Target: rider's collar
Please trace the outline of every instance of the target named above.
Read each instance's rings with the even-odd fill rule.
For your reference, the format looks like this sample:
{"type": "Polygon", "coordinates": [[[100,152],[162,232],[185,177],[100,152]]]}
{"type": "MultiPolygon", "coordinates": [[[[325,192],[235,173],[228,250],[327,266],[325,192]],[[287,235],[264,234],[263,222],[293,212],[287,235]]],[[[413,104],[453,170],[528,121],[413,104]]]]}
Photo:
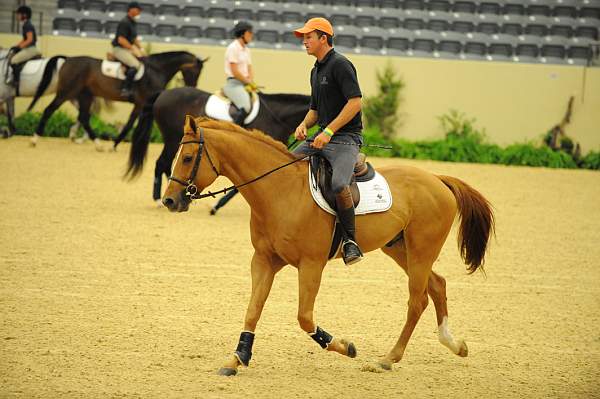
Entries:
{"type": "Polygon", "coordinates": [[[315,66],[323,65],[327,63],[330,58],[332,57],[335,52],[334,48],[332,48],[325,56],[322,60],[323,61],[318,61],[318,59],[315,63],[315,66]]]}

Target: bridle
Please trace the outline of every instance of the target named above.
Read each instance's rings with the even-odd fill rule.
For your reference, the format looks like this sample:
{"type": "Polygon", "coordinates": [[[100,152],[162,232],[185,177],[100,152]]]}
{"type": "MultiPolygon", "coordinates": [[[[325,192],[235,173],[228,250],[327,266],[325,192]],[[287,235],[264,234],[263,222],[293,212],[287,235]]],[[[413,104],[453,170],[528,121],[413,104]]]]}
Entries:
{"type": "Polygon", "coordinates": [[[198,154],[195,158],[193,168],[186,182],[171,175],[168,179],[176,182],[185,187],[185,194],[188,200],[201,199],[208,197],[215,198],[216,194],[225,193],[231,190],[240,188],[255,182],[277,171],[295,163],[305,160],[307,157],[301,157],[293,160],[268,171],[242,184],[230,186],[215,192],[208,192],[204,194],[199,194],[197,186],[193,183],[199,171],[203,150],[205,151],[212,168],[217,177],[221,175],[214,165],[207,148],[204,148],[205,143],[204,138],[204,131],[202,127],[198,127],[199,140],[193,140],[181,141],[179,145],[180,147],[186,144],[199,144],[198,154]]]}
{"type": "Polygon", "coordinates": [[[193,140],[181,141],[179,145],[180,147],[187,144],[199,144],[198,154],[195,158],[193,167],[189,177],[186,182],[171,175],[168,179],[176,182],[185,187],[185,194],[190,200],[195,199],[202,198],[202,196],[198,196],[198,189],[194,182],[200,167],[200,163],[202,158],[203,148],[206,152],[206,154],[213,170],[217,176],[221,175],[214,165],[207,148],[205,150],[204,147],[205,142],[204,139],[204,129],[199,126],[198,131],[200,136],[199,140],[193,140]]]}

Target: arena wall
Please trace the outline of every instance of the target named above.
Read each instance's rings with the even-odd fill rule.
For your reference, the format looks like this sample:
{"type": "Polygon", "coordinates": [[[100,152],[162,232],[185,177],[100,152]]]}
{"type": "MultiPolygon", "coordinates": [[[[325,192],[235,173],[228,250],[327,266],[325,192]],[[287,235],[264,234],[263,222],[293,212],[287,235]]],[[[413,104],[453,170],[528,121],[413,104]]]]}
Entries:
{"type": "MultiPolygon", "coordinates": [[[[484,127],[490,141],[503,145],[530,140],[539,140],[540,136],[563,118],[570,95],[575,97],[571,124],[567,128],[567,133],[581,143],[584,151],[600,150],[600,68],[587,68],[576,66],[459,61],[358,55],[352,54],[350,58],[356,66],[363,94],[369,96],[376,93],[376,70],[390,61],[407,83],[401,110],[404,122],[398,130],[397,136],[412,139],[434,138],[442,135],[437,117],[454,108],[477,120],[477,126],[484,127]]],[[[315,59],[300,51],[252,49],[256,81],[267,92],[309,93],[308,73],[315,59]]],[[[210,91],[216,90],[224,83],[223,60],[224,47],[200,46],[160,43],[152,43],[152,52],[187,50],[203,58],[210,57],[198,83],[198,87],[210,91]]],[[[40,38],[40,48],[44,56],[63,54],[68,56],[83,55],[103,57],[110,48],[108,40],[47,35],[40,38]]],[[[116,103],[112,111],[103,111],[103,118],[115,122],[124,122],[132,105],[116,103]]],[[[20,38],[16,35],[0,34],[0,46],[12,46],[20,38]]],[[[17,113],[24,112],[29,101],[21,99],[17,101],[17,113]]],[[[35,109],[41,111],[52,97],[46,96],[35,109]]],[[[71,112],[75,112],[71,106],[64,106],[71,112]]]]}

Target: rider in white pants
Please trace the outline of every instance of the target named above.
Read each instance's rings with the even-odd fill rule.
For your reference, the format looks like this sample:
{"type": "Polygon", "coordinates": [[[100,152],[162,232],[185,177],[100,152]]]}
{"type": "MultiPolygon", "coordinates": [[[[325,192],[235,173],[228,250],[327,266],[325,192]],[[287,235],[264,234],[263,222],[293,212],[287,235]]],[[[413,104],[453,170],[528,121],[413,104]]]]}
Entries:
{"type": "MultiPolygon", "coordinates": [[[[41,55],[40,51],[36,48],[37,37],[35,29],[31,21],[32,9],[27,6],[20,6],[16,11],[19,21],[23,22],[22,29],[22,40],[10,49],[14,55],[11,58],[10,63],[13,70],[13,85],[18,91],[20,70],[23,63],[37,56],[41,55]]],[[[10,75],[8,83],[10,83],[10,75]]]]}

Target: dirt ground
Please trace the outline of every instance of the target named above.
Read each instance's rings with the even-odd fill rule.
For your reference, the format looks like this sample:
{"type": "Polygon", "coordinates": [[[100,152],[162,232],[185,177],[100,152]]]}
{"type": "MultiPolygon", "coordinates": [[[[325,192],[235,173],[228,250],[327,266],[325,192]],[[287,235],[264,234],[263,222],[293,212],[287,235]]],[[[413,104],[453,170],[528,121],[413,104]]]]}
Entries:
{"type": "Polygon", "coordinates": [[[401,269],[380,252],[369,253],[364,261],[350,268],[335,260],[326,269],[316,308],[317,322],[334,335],[354,340],[359,353],[355,360],[322,351],[296,324],[297,271],[289,266],[278,275],[258,328],[251,366],[234,378],[218,377],[215,372],[236,347],[250,290],[249,207],[239,196],[215,218],[208,215],[212,200],[193,205],[188,213],[172,214],[151,202],[153,167],[161,147],[152,144],[143,177],[131,184],[121,181],[129,146],[123,145],[118,152],[97,153],[91,144],[77,145],[61,139],[42,139],[34,150],[22,136],[0,142],[0,397],[85,398],[129,397],[158,398],[329,398],[446,397],[476,398],[513,397],[600,398],[600,172],[382,159],[370,159],[375,166],[396,163],[411,164],[435,173],[457,176],[480,190],[496,206],[497,240],[493,242],[486,262],[487,278],[481,273],[467,276],[457,250],[455,232],[450,236],[434,269],[447,278],[451,331],[468,342],[469,358],[457,358],[438,342],[434,306],[428,307],[416,329],[402,361],[390,373],[361,372],[362,365],[386,353],[398,337],[406,314],[407,280],[401,269]]]}

